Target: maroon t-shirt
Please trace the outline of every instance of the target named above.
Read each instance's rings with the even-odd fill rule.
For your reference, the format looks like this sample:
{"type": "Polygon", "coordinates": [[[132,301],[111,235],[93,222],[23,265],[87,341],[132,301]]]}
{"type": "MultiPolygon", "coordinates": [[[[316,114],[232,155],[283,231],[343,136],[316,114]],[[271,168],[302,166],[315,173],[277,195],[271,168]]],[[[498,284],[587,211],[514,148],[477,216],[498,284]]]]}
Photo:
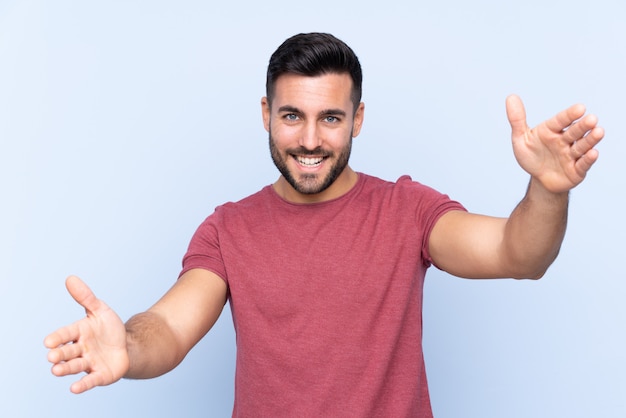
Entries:
{"type": "Polygon", "coordinates": [[[422,350],[422,298],[424,275],[431,262],[428,250],[428,237],[437,219],[449,210],[465,210],[460,204],[404,175],[395,184],[360,173],[358,182],[348,193],[334,200],[313,204],[294,204],[281,199],[270,186],[243,200],[221,206],[203,222],[193,237],[183,261],[183,272],[195,268],[209,269],[227,282],[236,336],[237,350],[234,417],[328,417],[343,416],[366,417],[432,417],[422,350]]]}

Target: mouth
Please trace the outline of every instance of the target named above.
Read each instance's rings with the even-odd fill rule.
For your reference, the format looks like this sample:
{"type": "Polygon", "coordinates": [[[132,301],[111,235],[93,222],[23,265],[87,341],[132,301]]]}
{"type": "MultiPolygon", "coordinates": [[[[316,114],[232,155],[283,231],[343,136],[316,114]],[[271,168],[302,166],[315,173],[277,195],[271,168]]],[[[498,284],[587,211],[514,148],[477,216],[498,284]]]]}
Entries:
{"type": "Polygon", "coordinates": [[[307,157],[294,155],[295,160],[303,167],[312,168],[319,166],[323,161],[326,157],[307,157]]]}

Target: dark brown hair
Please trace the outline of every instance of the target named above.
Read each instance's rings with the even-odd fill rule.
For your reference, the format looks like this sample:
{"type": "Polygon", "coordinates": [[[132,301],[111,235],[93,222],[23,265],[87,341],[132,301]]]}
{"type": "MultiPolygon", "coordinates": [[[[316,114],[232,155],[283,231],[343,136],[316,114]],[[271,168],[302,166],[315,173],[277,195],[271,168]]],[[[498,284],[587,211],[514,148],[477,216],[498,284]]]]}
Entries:
{"type": "Polygon", "coordinates": [[[330,34],[324,33],[308,33],[293,36],[284,41],[272,55],[268,67],[266,85],[266,95],[270,105],[274,92],[274,86],[277,79],[283,74],[295,74],[313,77],[325,74],[334,73],[341,74],[345,73],[349,74],[352,80],[352,89],[351,96],[355,113],[361,100],[362,90],[362,71],[358,58],[350,47],[342,41],[330,34]]]}

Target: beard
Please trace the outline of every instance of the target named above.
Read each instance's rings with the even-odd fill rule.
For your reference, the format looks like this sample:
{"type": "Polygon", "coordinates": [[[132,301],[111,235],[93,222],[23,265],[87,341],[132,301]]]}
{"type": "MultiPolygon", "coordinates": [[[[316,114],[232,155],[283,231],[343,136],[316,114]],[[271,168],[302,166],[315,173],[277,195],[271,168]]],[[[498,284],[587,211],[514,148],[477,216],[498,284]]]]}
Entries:
{"type": "Polygon", "coordinates": [[[270,130],[269,139],[269,143],[272,160],[281,174],[294,189],[300,193],[310,195],[322,192],[332,185],[347,166],[351,152],[352,140],[352,131],[350,134],[349,140],[346,146],[340,150],[339,154],[325,176],[317,174],[302,174],[297,179],[288,168],[286,159],[294,155],[300,155],[305,156],[309,155],[322,156],[328,159],[335,158],[335,153],[324,150],[320,147],[313,150],[308,150],[302,147],[286,150],[284,157],[276,146],[270,130]]]}

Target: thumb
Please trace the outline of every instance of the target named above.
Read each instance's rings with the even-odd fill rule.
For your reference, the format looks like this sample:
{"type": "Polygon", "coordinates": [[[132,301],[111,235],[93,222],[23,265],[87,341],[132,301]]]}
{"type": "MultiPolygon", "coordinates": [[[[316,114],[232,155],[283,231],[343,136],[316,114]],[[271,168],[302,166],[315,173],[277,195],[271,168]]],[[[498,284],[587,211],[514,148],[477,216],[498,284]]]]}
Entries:
{"type": "Polygon", "coordinates": [[[76,276],[69,276],[66,280],[65,284],[68,291],[75,301],[85,308],[88,314],[97,310],[100,306],[100,302],[91,290],[81,279],[76,276]]]}
{"type": "Polygon", "coordinates": [[[524,106],[522,101],[520,97],[516,95],[511,95],[506,98],[506,111],[507,115],[511,128],[513,137],[520,136],[524,135],[528,130],[528,126],[526,122],[526,114],[524,106]]]}

